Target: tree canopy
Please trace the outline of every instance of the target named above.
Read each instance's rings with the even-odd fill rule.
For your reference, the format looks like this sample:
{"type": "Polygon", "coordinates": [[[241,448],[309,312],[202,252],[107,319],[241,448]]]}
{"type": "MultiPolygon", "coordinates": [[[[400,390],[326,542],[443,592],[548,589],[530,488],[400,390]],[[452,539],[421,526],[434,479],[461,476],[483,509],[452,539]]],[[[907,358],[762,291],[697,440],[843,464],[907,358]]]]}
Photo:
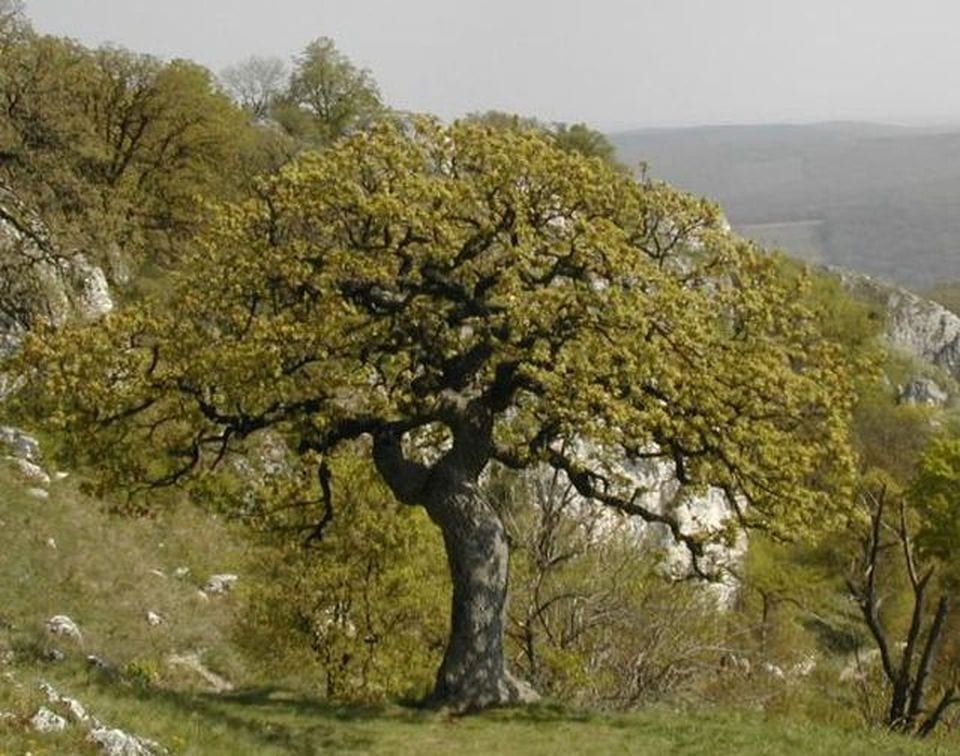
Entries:
{"type": "Polygon", "coordinates": [[[326,37],[320,37],[310,42],[294,60],[294,66],[289,78],[286,91],[276,99],[273,115],[289,134],[305,142],[324,145],[353,132],[368,127],[386,112],[378,87],[369,71],[356,66],[326,37]]]}
{"type": "Polygon", "coordinates": [[[847,433],[852,381],[837,345],[821,336],[814,313],[804,306],[804,278],[786,279],[771,260],[729,233],[716,206],[659,184],[636,184],[600,160],[562,150],[539,133],[421,120],[408,130],[386,124],[342,140],[323,152],[305,153],[260,185],[256,198],[210,209],[210,224],[166,301],[127,308],[93,327],[38,334],[23,347],[19,365],[31,375],[24,398],[41,407],[111,479],[148,487],[201,478],[268,428],[287,441],[293,470],[315,499],[335,507],[336,493],[323,459],[343,443],[367,451],[393,495],[404,504],[423,506],[444,537],[453,584],[451,632],[433,700],[464,708],[529,699],[533,692],[506,670],[502,646],[508,543],[496,508],[477,483],[491,463],[520,469],[546,465],[561,471],[585,499],[669,528],[702,570],[703,536],[683,529],[671,506],[649,507],[629,469],[637,459],[659,459],[673,468],[682,501],[711,486],[721,489],[742,525],[796,533],[832,521],[851,462],[847,433]]]}

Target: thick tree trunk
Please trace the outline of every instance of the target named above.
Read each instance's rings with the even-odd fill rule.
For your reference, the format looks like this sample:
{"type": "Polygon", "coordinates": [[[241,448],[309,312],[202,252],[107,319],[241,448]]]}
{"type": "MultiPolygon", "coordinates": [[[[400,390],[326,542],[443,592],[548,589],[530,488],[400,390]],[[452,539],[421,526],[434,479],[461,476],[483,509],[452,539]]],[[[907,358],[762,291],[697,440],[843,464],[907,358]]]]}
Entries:
{"type": "Polygon", "coordinates": [[[460,482],[449,486],[441,486],[444,492],[430,499],[427,506],[430,516],[442,531],[453,585],[450,637],[429,704],[447,706],[459,711],[474,710],[493,706],[529,703],[539,699],[530,686],[507,672],[503,646],[508,574],[508,547],[504,529],[498,514],[479,492],[475,482],[460,482]]]}

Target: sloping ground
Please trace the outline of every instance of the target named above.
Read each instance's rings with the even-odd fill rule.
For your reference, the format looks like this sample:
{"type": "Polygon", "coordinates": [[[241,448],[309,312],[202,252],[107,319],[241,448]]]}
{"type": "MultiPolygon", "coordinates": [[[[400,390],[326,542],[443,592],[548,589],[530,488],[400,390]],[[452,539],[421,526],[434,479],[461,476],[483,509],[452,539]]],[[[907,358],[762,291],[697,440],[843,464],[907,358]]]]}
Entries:
{"type": "Polygon", "coordinates": [[[79,703],[107,729],[115,729],[157,742],[171,753],[200,754],[379,753],[398,754],[712,753],[717,754],[922,754],[948,751],[880,734],[770,721],[733,712],[679,712],[658,709],[627,715],[590,714],[548,707],[462,718],[392,706],[379,708],[341,707],[299,693],[263,688],[233,648],[230,631],[243,597],[231,592],[216,593],[207,585],[211,574],[237,572],[241,593],[251,549],[222,521],[187,508],[166,510],[151,519],[123,519],[104,512],[98,502],[82,495],[72,477],[47,483],[26,477],[18,462],[2,460],[0,468],[0,754],[100,754],[110,752],[90,740],[91,720],[78,721],[63,701],[50,703],[50,687],[79,703]],[[65,720],[61,732],[38,732],[31,721],[43,707],[65,720]],[[79,638],[50,633],[46,622],[58,614],[72,618],[81,633],[79,638]],[[195,659],[195,663],[170,664],[170,654],[195,659]],[[152,625],[148,611],[161,619],[152,625]]]}
{"type": "MultiPolygon", "coordinates": [[[[464,718],[400,708],[339,708],[314,700],[261,691],[220,695],[132,692],[75,681],[73,692],[100,715],[159,741],[175,754],[279,754],[362,753],[406,755],[443,754],[673,754],[810,754],[866,756],[955,753],[943,744],[919,742],[883,734],[846,731],[800,723],[766,721],[759,716],[722,712],[683,713],[655,710],[619,715],[581,713],[550,707],[494,712],[464,718]]],[[[97,749],[74,732],[48,735],[12,732],[0,726],[0,753],[98,753],[97,749]]]]}
{"type": "MultiPolygon", "coordinates": [[[[21,460],[0,457],[0,744],[0,753],[24,753],[35,739],[29,721],[42,706],[65,716],[64,706],[52,706],[39,686],[45,680],[63,695],[79,699],[102,724],[127,730],[133,725],[112,715],[111,706],[91,707],[86,699],[89,684],[107,685],[104,701],[126,697],[139,687],[160,686],[168,690],[205,691],[230,688],[230,680],[244,677],[244,666],[231,646],[230,631],[239,601],[231,592],[208,584],[212,575],[243,574],[247,549],[223,522],[187,507],[172,506],[151,519],[134,519],[107,514],[100,503],[82,495],[72,477],[61,479],[21,460]]],[[[62,733],[46,736],[48,744],[38,752],[72,753],[93,725],[72,724],[62,733]]],[[[150,722],[150,713],[141,710],[139,720],[150,722]]]]}

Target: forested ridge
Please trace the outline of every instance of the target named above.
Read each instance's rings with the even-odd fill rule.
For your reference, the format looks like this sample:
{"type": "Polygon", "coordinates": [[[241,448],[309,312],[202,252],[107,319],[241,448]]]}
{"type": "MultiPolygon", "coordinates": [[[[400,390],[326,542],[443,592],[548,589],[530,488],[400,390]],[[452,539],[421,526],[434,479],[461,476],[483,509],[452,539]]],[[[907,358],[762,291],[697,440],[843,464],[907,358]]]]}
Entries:
{"type": "Polygon", "coordinates": [[[16,0],[0,0],[0,322],[3,368],[0,571],[10,597],[0,610],[0,747],[124,753],[313,752],[319,749],[395,751],[400,728],[427,752],[451,750],[450,727],[475,728],[478,744],[509,736],[533,753],[556,748],[555,733],[570,732],[580,748],[618,749],[620,729],[651,739],[645,749],[704,748],[710,738],[734,752],[763,751],[768,737],[850,751],[928,752],[915,739],[955,747],[960,685],[956,561],[960,456],[955,394],[960,361],[940,336],[960,331],[953,314],[876,283],[808,268],[782,251],[765,250],[733,233],[720,206],[618,163],[612,143],[592,127],[491,111],[450,122],[391,109],[374,80],[321,35],[287,60],[250,57],[216,74],[186,60],[165,61],[116,47],[93,48],[36,32],[16,0]],[[697,727],[677,735],[676,712],[696,712],[697,727]]]}

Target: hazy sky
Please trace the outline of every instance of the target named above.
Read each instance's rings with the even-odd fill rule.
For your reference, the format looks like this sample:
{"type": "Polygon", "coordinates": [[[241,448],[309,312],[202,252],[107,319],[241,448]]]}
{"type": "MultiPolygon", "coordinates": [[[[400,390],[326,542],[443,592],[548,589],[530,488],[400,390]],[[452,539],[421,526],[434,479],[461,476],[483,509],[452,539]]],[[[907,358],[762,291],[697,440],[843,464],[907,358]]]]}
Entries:
{"type": "Polygon", "coordinates": [[[496,0],[27,0],[27,13],[40,31],[75,37],[90,45],[111,42],[158,55],[189,57],[218,70],[251,54],[288,58],[316,36],[330,36],[354,62],[370,69],[391,106],[452,116],[493,108],[535,115],[547,120],[582,121],[607,129],[646,125],[776,122],[847,119],[916,122],[960,121],[960,2],[953,0],[496,0]]]}

